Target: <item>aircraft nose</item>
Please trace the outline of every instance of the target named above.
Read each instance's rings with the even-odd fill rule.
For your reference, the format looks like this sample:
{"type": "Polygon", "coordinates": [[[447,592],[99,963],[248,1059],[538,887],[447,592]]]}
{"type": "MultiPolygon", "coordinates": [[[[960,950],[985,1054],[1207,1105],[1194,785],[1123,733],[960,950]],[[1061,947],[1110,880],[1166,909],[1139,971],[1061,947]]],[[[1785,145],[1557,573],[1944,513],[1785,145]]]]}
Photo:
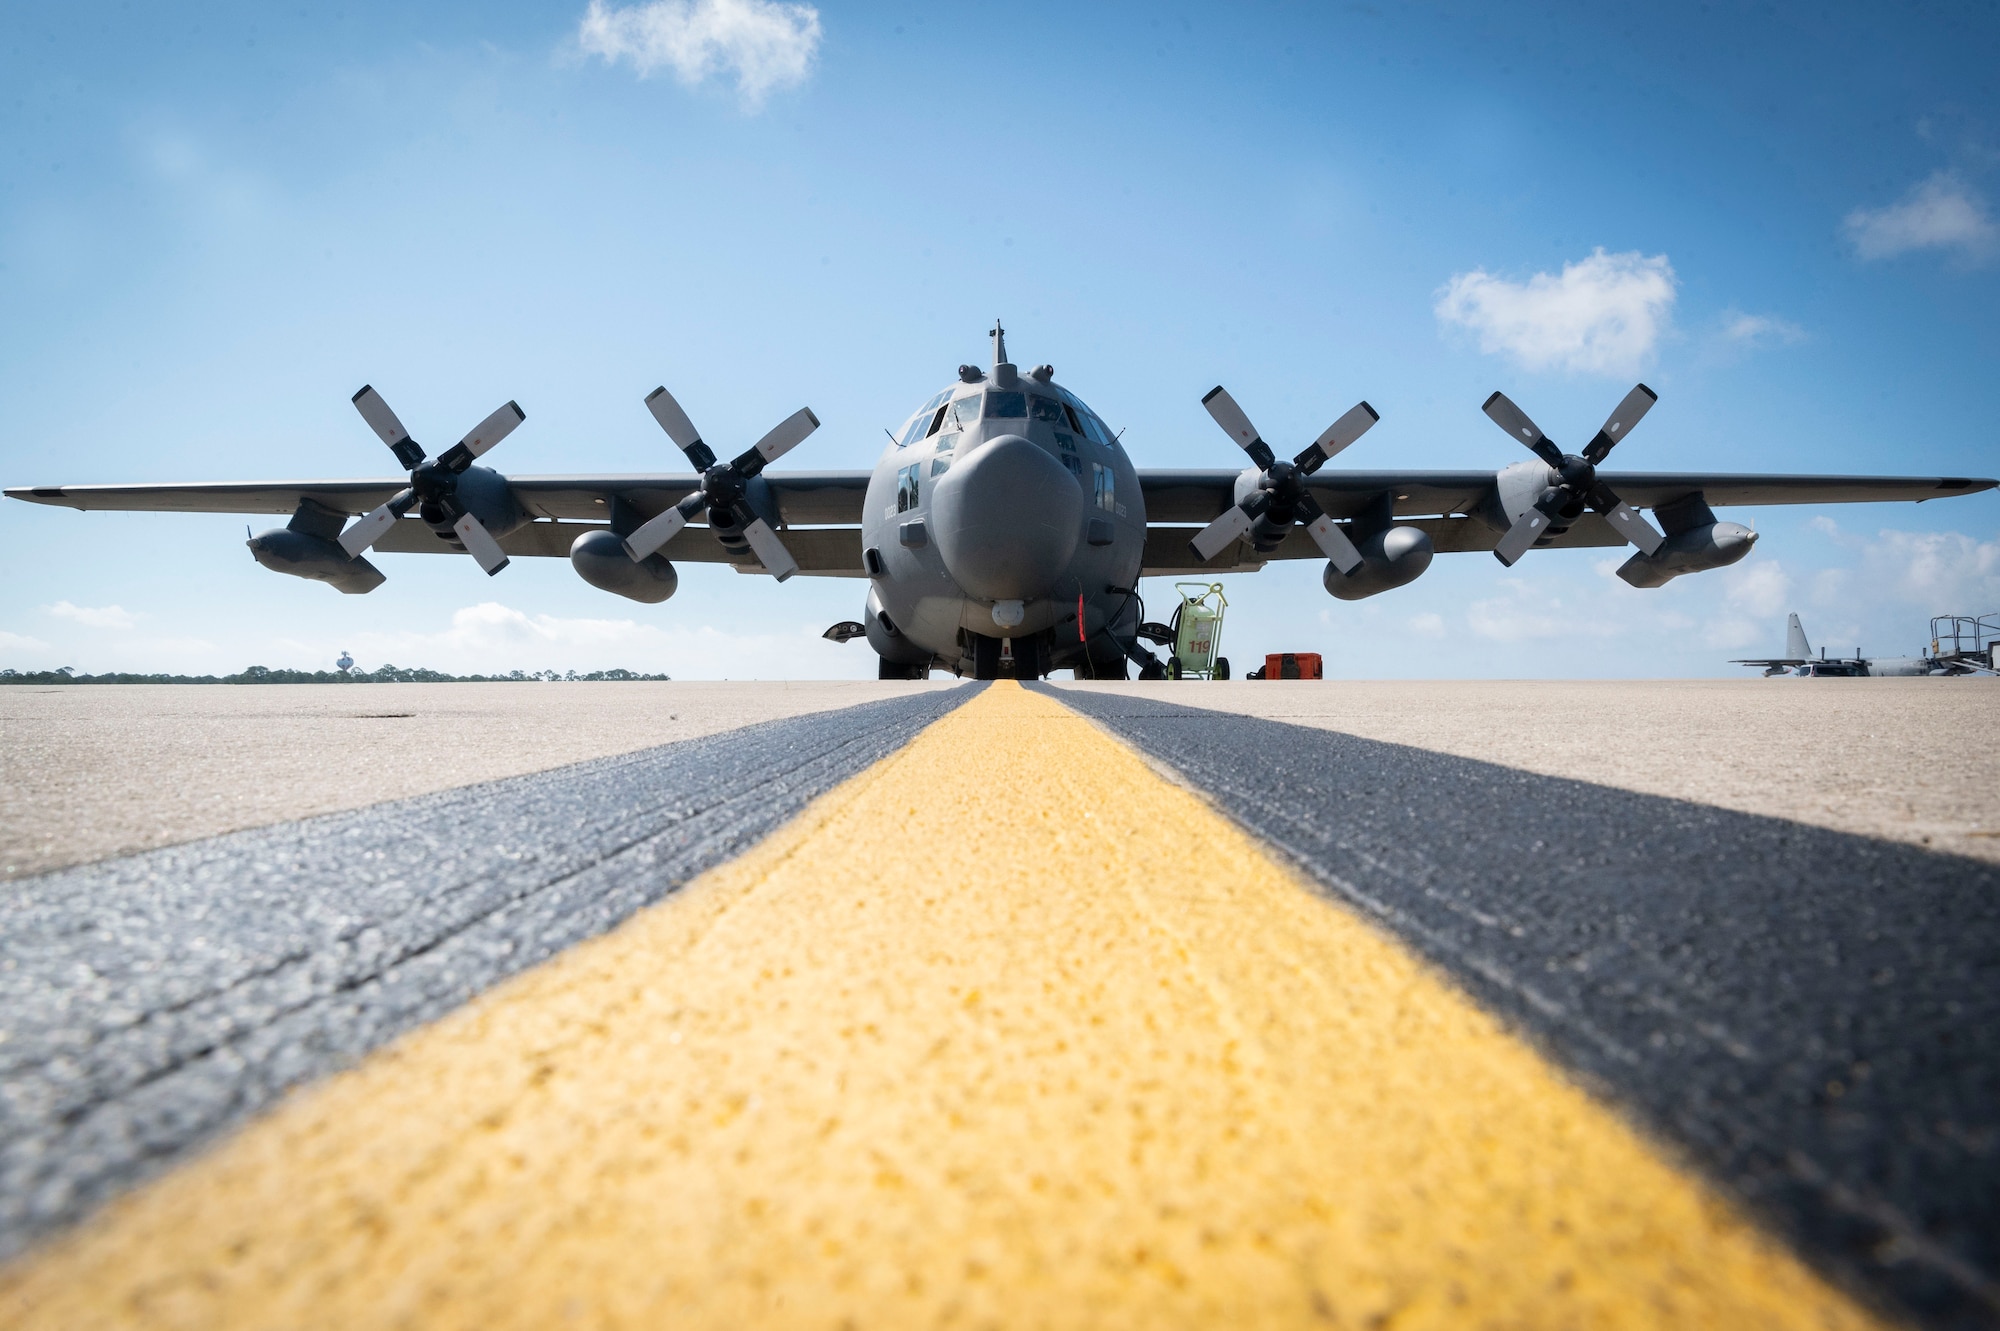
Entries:
{"type": "Polygon", "coordinates": [[[982,600],[1031,600],[1046,594],[1066,569],[1079,539],[1084,498],[1078,481],[1052,455],[1020,435],[1002,435],[961,457],[935,486],[932,514],[938,550],[955,583],[969,595],[982,600]]]}

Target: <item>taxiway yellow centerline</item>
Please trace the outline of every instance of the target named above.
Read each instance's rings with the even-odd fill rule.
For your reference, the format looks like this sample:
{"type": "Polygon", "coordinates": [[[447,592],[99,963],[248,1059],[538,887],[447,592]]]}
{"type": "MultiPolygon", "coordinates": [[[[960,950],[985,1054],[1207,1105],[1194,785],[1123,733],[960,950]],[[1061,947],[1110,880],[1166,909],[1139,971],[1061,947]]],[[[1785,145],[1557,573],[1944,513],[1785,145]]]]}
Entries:
{"type": "Polygon", "coordinates": [[[737,862],[305,1093],[210,1152],[0,1273],[0,1322],[12,1327],[1093,1326],[1864,1326],[1871,1318],[1650,1147],[1402,947],[1309,890],[1250,838],[1090,724],[1048,699],[1002,683],[946,718],[737,862]]]}

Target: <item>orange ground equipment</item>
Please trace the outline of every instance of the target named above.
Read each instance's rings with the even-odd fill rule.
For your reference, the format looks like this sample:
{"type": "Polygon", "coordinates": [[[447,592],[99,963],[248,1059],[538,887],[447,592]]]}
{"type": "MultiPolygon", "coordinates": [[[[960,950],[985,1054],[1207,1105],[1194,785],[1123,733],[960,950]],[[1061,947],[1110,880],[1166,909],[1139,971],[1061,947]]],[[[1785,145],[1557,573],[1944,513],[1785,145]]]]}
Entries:
{"type": "Polygon", "coordinates": [[[1263,667],[1251,673],[1250,679],[1305,679],[1318,680],[1323,678],[1321,654],[1316,653],[1276,653],[1267,655],[1263,667]]]}

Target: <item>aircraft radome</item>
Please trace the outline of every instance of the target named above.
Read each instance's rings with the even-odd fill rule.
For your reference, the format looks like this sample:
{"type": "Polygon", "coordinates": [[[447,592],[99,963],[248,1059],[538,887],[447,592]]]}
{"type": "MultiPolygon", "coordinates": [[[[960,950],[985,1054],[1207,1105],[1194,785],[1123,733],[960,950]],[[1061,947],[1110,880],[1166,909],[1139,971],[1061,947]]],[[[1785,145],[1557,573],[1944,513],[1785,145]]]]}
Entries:
{"type": "Polygon", "coordinates": [[[1642,589],[1742,560],[1757,538],[1748,527],[1716,518],[1716,506],[1932,499],[1993,489],[1993,478],[1608,472],[1598,468],[1656,401],[1650,388],[1636,386],[1580,452],[1565,452],[1507,397],[1494,392],[1483,411],[1533,455],[1492,471],[1328,471],[1323,465],[1376,424],[1377,412],[1361,401],[1289,458],[1265,440],[1221,386],[1202,399],[1208,412],[1250,460],[1247,469],[1138,470],[1104,422],[1044,364],[1023,373],[1008,359],[1002,328],[994,327],[992,368],[965,367],[910,417],[871,471],[767,471],[820,425],[809,409],[792,414],[751,447],[724,462],[663,386],[645,404],[695,470],[651,475],[508,477],[477,462],[525,419],[510,401],[440,456],[430,458],[371,386],[354,403],[408,475],[396,480],[29,486],[5,491],[13,499],[85,509],[292,514],[289,523],[247,542],[265,567],[365,594],[385,580],[365,553],[466,552],[493,575],[514,556],[567,556],[591,586],[646,603],[666,601],[678,586],[674,562],[728,562],[744,572],[861,578],[868,583],[862,617],[827,631],[839,642],[865,635],[885,678],[917,678],[935,667],[978,678],[1037,677],[1066,668],[1085,678],[1161,677],[1160,662],[1143,644],[1161,631],[1141,623],[1136,589],[1142,576],[1255,571],[1272,559],[1326,559],[1326,591],[1348,601],[1399,588],[1423,574],[1435,554],[1487,550],[1510,566],[1534,548],[1635,545],[1619,576],[1642,589]]]}

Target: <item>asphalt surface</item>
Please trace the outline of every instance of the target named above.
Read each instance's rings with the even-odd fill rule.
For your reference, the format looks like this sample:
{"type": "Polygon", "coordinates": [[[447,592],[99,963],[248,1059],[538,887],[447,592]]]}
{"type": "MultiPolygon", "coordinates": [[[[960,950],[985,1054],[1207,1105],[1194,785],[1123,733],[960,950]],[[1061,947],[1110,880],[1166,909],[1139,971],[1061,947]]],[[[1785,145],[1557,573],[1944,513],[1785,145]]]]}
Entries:
{"type": "Polygon", "coordinates": [[[770,720],[951,686],[946,683],[851,681],[783,682],[627,681],[623,682],[292,685],[101,685],[0,687],[0,879],[14,878],[142,850],[605,757],[770,720]]]}
{"type": "Polygon", "coordinates": [[[587,939],[311,1087],[0,1272],[0,1322],[14,1331],[246,1331],[424,1327],[428,1331],[589,1328],[1074,1327],[1622,1328],[1871,1331],[1885,1326],[1389,934],[1319,893],[1246,832],[1078,713],[1006,681],[987,689],[736,857],[602,936],[587,939]]]}
{"type": "Polygon", "coordinates": [[[819,795],[889,754],[976,690],[944,689],[742,728],[706,738],[178,846],[0,885],[0,1256],[11,1253],[269,1106],[288,1088],[348,1065],[392,1038],[452,1010],[495,983],[616,925],[708,868],[737,855],[819,795]]]}
{"type": "Polygon", "coordinates": [[[1168,686],[1139,682],[1063,685],[1081,691],[1106,691],[1340,732],[1541,773],[1894,840],[2000,864],[2000,678],[1752,678],[1709,680],[1309,681],[1190,681],[1168,686]]]}
{"type": "Polygon", "coordinates": [[[1048,690],[1139,748],[1295,862],[1331,895],[1380,922],[1732,1194],[1836,1279],[1934,1326],[1990,1326],[2000,1322],[2000,868],[1903,844],[1342,734],[1100,691],[1048,690]]]}

